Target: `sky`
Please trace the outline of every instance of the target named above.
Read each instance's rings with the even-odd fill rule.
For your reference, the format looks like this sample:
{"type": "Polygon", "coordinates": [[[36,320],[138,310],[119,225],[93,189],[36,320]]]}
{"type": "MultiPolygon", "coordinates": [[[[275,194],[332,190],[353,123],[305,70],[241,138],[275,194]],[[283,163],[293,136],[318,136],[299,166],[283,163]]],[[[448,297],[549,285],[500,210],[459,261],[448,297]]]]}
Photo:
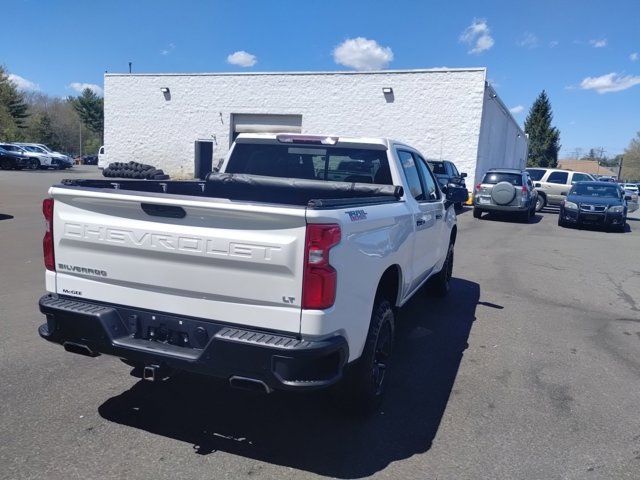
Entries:
{"type": "Polygon", "coordinates": [[[570,155],[578,149],[601,148],[610,156],[621,153],[640,127],[640,0],[587,1],[583,0],[492,1],[326,0],[321,1],[237,0],[230,1],[116,0],[90,1],[4,0],[2,8],[5,20],[0,31],[0,59],[20,87],[62,97],[75,94],[87,86],[101,94],[104,72],[127,72],[130,60],[135,73],[250,71],[309,71],[430,68],[439,67],[488,67],[488,77],[509,109],[521,125],[534,99],[545,88],[554,110],[554,124],[561,132],[562,156],[570,155]]]}

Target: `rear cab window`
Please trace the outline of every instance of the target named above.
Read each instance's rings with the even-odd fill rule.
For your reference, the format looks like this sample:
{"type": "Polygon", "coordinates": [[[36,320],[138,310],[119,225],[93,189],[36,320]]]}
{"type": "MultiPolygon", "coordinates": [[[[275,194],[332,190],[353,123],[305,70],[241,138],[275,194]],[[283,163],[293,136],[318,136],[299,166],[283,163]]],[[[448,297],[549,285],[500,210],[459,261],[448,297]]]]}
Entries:
{"type": "Polygon", "coordinates": [[[497,184],[501,182],[506,182],[510,183],[515,186],[522,186],[522,175],[518,173],[498,172],[489,172],[485,174],[482,183],[485,184],[497,184]]]}
{"type": "Polygon", "coordinates": [[[286,145],[263,143],[236,143],[225,171],[229,173],[258,175],[276,177],[320,180],[391,185],[392,181],[386,150],[361,148],[351,148],[322,146],[286,145]]]}

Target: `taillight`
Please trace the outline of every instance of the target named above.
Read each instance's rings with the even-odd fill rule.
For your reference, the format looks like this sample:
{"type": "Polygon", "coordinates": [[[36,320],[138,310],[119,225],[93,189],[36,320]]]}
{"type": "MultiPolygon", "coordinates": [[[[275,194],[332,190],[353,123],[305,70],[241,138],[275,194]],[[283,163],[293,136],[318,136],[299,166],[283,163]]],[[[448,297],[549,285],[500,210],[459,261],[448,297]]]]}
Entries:
{"type": "Polygon", "coordinates": [[[476,191],[480,191],[481,187],[481,185],[479,182],[475,187],[476,191]]]}
{"type": "Polygon", "coordinates": [[[522,194],[524,195],[528,194],[528,189],[526,185],[523,185],[522,188],[522,194]]]}
{"type": "Polygon", "coordinates": [[[43,241],[43,247],[44,263],[47,270],[55,271],[54,245],[53,232],[53,220],[54,200],[50,198],[43,199],[42,210],[46,225],[46,229],[43,241]]]}
{"type": "Polygon", "coordinates": [[[329,252],[331,248],[339,243],[341,238],[341,232],[339,224],[308,224],[306,230],[306,244],[302,299],[302,309],[325,309],[331,307],[335,301],[337,278],[337,271],[329,264],[329,252]]]}

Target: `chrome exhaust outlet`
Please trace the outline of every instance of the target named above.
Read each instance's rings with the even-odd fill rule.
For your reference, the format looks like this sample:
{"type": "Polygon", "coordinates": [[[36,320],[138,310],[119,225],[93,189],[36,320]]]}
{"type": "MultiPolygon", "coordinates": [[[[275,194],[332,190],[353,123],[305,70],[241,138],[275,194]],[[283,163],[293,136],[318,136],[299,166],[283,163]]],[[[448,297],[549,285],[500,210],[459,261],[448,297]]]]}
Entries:
{"type": "Polygon", "coordinates": [[[233,376],[229,378],[229,383],[231,387],[248,391],[265,393],[268,394],[273,391],[266,383],[260,380],[256,379],[239,376],[233,376]]]}
{"type": "Polygon", "coordinates": [[[92,357],[96,357],[101,354],[92,350],[86,345],[68,341],[63,343],[63,348],[68,352],[74,353],[86,356],[92,357]]]}

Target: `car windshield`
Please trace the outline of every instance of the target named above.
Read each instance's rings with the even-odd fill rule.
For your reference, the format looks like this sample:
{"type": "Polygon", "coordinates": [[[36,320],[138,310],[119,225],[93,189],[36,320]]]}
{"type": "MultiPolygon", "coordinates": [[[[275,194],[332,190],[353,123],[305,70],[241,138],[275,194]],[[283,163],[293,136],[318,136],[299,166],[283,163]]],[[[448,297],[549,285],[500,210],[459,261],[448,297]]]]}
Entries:
{"type": "Polygon", "coordinates": [[[515,186],[522,186],[522,175],[518,173],[496,172],[487,172],[482,182],[482,183],[487,184],[496,184],[502,182],[506,182],[510,183],[515,186]]]}
{"type": "Polygon", "coordinates": [[[428,163],[432,170],[434,174],[446,175],[446,168],[444,162],[435,162],[430,161],[426,162],[428,163]]]}
{"type": "Polygon", "coordinates": [[[571,190],[570,194],[574,195],[585,196],[599,197],[620,198],[620,191],[618,187],[614,185],[597,185],[585,183],[580,184],[575,184],[571,190]]]}
{"type": "Polygon", "coordinates": [[[386,150],[316,146],[265,144],[248,144],[238,143],[233,150],[226,169],[226,173],[239,173],[277,177],[382,184],[392,184],[392,180],[387,157],[386,150]]]}

